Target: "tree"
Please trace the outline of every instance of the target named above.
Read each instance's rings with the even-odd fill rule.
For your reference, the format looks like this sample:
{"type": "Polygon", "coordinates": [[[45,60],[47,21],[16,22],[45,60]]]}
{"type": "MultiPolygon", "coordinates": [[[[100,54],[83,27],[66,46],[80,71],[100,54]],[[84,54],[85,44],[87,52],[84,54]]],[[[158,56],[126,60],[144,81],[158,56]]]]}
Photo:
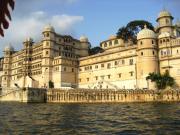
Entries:
{"type": "Polygon", "coordinates": [[[130,40],[131,41],[134,43],[138,42],[137,41],[137,35],[139,32],[139,31],[143,29],[146,24],[148,26],[146,27],[154,31],[154,27],[153,26],[150,22],[143,20],[134,20],[136,21],[132,21],[127,24],[125,28],[124,26],[119,29],[117,33],[117,37],[119,37],[123,39],[123,40],[127,42],[128,41],[130,40]]]}
{"type": "Polygon", "coordinates": [[[89,48],[89,55],[94,55],[100,53],[102,53],[104,50],[100,47],[96,46],[98,47],[89,48]]]}
{"type": "Polygon", "coordinates": [[[167,71],[163,74],[157,73],[159,74],[153,73],[149,73],[149,74],[146,78],[146,80],[152,80],[150,81],[155,82],[158,89],[164,89],[169,86],[172,87],[174,84],[175,86],[175,81],[173,77],[170,76],[168,71],[167,71]]]}
{"type": "Polygon", "coordinates": [[[4,29],[8,29],[9,25],[9,23],[7,19],[6,19],[7,17],[10,21],[11,19],[11,17],[10,12],[8,8],[8,6],[13,10],[14,10],[14,6],[15,4],[14,0],[1,0],[0,3],[0,34],[3,38],[4,34],[4,29]]]}

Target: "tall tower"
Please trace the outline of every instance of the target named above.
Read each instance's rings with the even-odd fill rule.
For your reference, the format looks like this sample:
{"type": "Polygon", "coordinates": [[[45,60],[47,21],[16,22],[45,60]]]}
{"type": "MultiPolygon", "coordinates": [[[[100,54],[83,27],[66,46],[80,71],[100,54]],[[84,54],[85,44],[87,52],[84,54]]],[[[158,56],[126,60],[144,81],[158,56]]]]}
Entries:
{"type": "Polygon", "coordinates": [[[159,72],[158,63],[158,48],[156,40],[156,35],[153,31],[149,29],[145,26],[144,29],[139,32],[137,36],[138,43],[137,54],[137,87],[140,88],[152,88],[146,79],[147,75],[148,76],[150,72],[151,73],[155,72],[155,73],[159,72]]]}
{"type": "Polygon", "coordinates": [[[10,87],[11,75],[11,69],[12,59],[12,55],[14,51],[14,48],[10,45],[9,45],[5,47],[4,52],[4,57],[3,70],[2,85],[2,87],[10,87]]]}
{"type": "Polygon", "coordinates": [[[42,75],[44,82],[44,87],[48,87],[49,85],[49,81],[52,81],[52,77],[53,63],[53,49],[55,42],[55,32],[54,28],[50,25],[49,25],[45,27],[43,31],[43,50],[42,65],[42,73],[43,77],[42,75]]]}
{"type": "Polygon", "coordinates": [[[84,57],[89,55],[88,51],[90,46],[90,44],[88,38],[85,36],[81,36],[80,39],[81,45],[81,49],[80,56],[84,57]]]}
{"type": "Polygon", "coordinates": [[[160,12],[156,21],[158,22],[158,27],[157,32],[161,33],[160,34],[164,32],[167,32],[171,34],[172,36],[173,34],[173,19],[174,19],[170,12],[166,11],[168,10],[164,10],[160,12]]]}

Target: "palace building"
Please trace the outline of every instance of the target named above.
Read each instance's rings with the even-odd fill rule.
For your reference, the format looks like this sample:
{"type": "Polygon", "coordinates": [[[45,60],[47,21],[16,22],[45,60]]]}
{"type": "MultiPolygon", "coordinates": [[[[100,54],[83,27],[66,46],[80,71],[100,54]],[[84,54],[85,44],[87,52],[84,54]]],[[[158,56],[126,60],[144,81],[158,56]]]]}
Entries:
{"type": "Polygon", "coordinates": [[[23,42],[23,49],[19,51],[15,51],[11,45],[5,47],[4,52],[4,57],[0,59],[0,81],[1,87],[25,87],[44,88],[48,88],[50,85],[55,88],[78,88],[101,89],[134,89],[139,88],[154,89],[155,87],[151,81],[146,80],[147,75],[152,72],[159,73],[163,73],[167,71],[169,72],[171,76],[175,78],[177,84],[180,85],[180,22],[173,23],[173,16],[168,11],[164,10],[159,13],[157,20],[158,25],[155,30],[155,32],[149,29],[145,25],[144,29],[139,32],[137,36],[137,45],[130,42],[125,42],[116,36],[110,36],[110,38],[100,43],[100,47],[105,51],[94,55],[89,55],[88,51],[90,46],[90,43],[87,37],[81,36],[79,40],[67,35],[61,35],[56,33],[54,28],[49,25],[45,27],[42,33],[43,37],[39,43],[34,43],[30,37],[23,42]]]}

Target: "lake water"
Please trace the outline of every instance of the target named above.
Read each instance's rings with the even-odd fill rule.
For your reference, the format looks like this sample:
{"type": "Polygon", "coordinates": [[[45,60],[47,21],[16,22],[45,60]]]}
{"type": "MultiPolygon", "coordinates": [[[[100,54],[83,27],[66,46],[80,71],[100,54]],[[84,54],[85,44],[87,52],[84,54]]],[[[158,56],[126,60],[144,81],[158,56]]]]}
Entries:
{"type": "Polygon", "coordinates": [[[132,103],[110,104],[50,104],[37,104],[15,103],[0,103],[0,134],[5,135],[15,135],[31,135],[29,134],[37,135],[35,134],[42,135],[98,135],[137,135],[141,134],[154,135],[173,135],[180,134],[180,103],[132,103]]]}

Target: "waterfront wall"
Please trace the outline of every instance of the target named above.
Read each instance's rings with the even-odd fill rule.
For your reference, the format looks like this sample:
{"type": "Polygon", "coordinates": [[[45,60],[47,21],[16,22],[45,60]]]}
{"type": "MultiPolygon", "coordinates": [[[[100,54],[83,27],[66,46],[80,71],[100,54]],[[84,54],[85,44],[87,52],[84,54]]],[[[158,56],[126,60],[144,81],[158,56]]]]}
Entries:
{"type": "Polygon", "coordinates": [[[1,102],[5,101],[9,101],[24,102],[36,103],[40,102],[38,103],[46,102],[46,89],[30,88],[3,88],[0,96],[0,100],[1,102]]]}
{"type": "Polygon", "coordinates": [[[47,102],[62,103],[109,103],[132,102],[153,102],[172,101],[180,101],[180,91],[176,90],[170,90],[161,92],[152,90],[89,90],[85,89],[79,90],[63,90],[53,89],[49,89],[47,92],[47,102]]]}

